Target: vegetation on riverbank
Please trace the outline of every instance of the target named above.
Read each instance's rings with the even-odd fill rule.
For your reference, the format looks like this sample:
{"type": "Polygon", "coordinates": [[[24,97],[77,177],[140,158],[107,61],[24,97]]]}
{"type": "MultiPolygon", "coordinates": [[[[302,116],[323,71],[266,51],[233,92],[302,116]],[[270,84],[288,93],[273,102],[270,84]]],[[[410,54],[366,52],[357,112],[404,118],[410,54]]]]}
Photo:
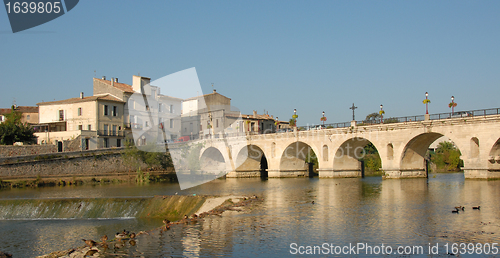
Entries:
{"type": "Polygon", "coordinates": [[[429,151],[430,161],[435,164],[436,170],[431,172],[456,172],[460,171],[463,166],[463,160],[460,159],[461,153],[459,149],[451,142],[443,141],[445,142],[440,142],[438,146],[435,151],[429,151]]]}

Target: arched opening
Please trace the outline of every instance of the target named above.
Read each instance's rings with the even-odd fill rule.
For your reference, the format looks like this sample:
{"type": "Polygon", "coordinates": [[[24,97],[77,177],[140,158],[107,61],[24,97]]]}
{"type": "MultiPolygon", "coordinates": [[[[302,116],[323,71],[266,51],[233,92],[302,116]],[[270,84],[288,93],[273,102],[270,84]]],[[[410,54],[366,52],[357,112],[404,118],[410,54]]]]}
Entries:
{"type": "MultiPolygon", "coordinates": [[[[213,147],[208,147],[203,153],[199,161],[199,169],[204,172],[211,174],[217,175],[222,173],[226,173],[226,166],[224,158],[222,154],[218,149],[213,147]]],[[[188,160],[189,163],[195,163],[197,161],[193,160],[188,160]]],[[[198,167],[194,164],[194,168],[198,167]]]]}
{"type": "Polygon", "coordinates": [[[267,159],[262,149],[255,145],[249,145],[242,148],[238,154],[236,161],[236,172],[242,177],[252,177],[254,176],[267,177],[268,173],[267,171],[268,167],[267,159]]]}
{"type": "Polygon", "coordinates": [[[323,149],[322,157],[323,155],[323,161],[328,161],[328,146],[326,145],[324,145],[322,151],[323,149]]]}
{"type": "Polygon", "coordinates": [[[295,175],[300,176],[313,176],[317,175],[316,172],[319,162],[317,156],[312,147],[305,143],[300,141],[297,141],[287,146],[284,151],[281,157],[280,162],[280,172],[289,172],[295,175]]]}
{"type": "Polygon", "coordinates": [[[489,155],[488,166],[489,170],[496,171],[500,171],[500,139],[498,139],[493,146],[491,150],[489,155]]]}
{"type": "Polygon", "coordinates": [[[374,176],[382,176],[381,166],[382,166],[380,157],[377,149],[374,144],[365,138],[355,137],[344,142],[336,151],[333,162],[333,168],[336,173],[341,173],[346,177],[355,177],[374,176]]]}
{"type": "Polygon", "coordinates": [[[388,160],[392,160],[394,155],[394,148],[392,143],[389,143],[387,146],[387,158],[388,160]]]}
{"type": "Polygon", "coordinates": [[[428,172],[447,172],[460,171],[460,167],[463,167],[463,162],[460,158],[461,154],[459,148],[448,138],[439,133],[424,133],[415,137],[407,143],[403,152],[400,166],[402,173],[406,173],[406,176],[411,177],[417,177],[428,176],[428,172]]]}
{"type": "Polygon", "coordinates": [[[470,148],[471,158],[478,158],[479,156],[479,142],[478,138],[474,137],[470,139],[470,148]]]}

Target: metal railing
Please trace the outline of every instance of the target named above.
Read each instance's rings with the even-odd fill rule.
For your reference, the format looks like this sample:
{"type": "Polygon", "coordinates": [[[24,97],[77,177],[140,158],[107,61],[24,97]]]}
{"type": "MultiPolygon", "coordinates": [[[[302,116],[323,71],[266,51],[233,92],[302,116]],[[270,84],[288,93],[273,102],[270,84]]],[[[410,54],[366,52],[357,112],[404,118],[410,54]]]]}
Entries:
{"type": "MultiPolygon", "coordinates": [[[[500,115],[500,108],[494,108],[492,109],[485,109],[465,111],[460,111],[443,113],[431,114],[429,116],[430,120],[454,119],[455,118],[466,118],[482,116],[495,115],[500,115]]],[[[410,122],[425,121],[425,115],[417,115],[415,116],[395,117],[383,118],[383,124],[410,122]]],[[[335,128],[343,128],[351,126],[351,122],[342,122],[344,123],[323,124],[318,124],[312,125],[300,126],[298,127],[307,130],[335,128]]],[[[370,125],[381,124],[381,118],[372,120],[368,120],[356,121],[357,126],[370,125]]]]}
{"type": "Polygon", "coordinates": [[[123,131],[111,131],[99,130],[98,132],[97,130],[97,135],[100,136],[111,136],[124,137],[124,135],[125,135],[123,131]]]}

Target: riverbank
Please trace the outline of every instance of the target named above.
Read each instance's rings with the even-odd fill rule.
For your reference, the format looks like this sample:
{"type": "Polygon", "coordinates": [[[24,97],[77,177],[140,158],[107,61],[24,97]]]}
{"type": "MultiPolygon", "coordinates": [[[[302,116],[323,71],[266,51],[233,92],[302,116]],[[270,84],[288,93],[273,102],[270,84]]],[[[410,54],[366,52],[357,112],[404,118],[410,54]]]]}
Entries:
{"type": "Polygon", "coordinates": [[[153,229],[136,233],[126,232],[122,232],[114,237],[101,238],[101,241],[85,241],[86,245],[76,248],[51,253],[46,255],[38,256],[38,258],[51,258],[62,257],[66,258],[93,257],[101,257],[111,253],[115,256],[118,249],[125,250],[129,248],[136,247],[145,241],[145,237],[161,234],[177,227],[181,227],[187,224],[199,223],[204,221],[211,216],[220,216],[226,211],[241,211],[246,207],[250,207],[254,202],[263,200],[255,196],[250,197],[240,196],[210,197],[204,196],[155,196],[152,201],[147,210],[141,212],[142,216],[147,213],[147,217],[160,217],[165,218],[163,226],[153,229]],[[172,221],[168,224],[167,220],[172,221]]]}

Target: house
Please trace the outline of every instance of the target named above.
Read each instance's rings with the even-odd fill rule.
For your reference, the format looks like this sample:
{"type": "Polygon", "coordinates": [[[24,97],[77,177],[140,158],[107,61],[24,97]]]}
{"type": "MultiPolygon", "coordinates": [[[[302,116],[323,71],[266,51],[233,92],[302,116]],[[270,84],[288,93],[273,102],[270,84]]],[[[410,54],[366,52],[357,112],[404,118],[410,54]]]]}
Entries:
{"type": "MultiPolygon", "coordinates": [[[[31,125],[37,124],[38,122],[38,107],[30,106],[21,106],[13,105],[14,110],[18,112],[22,113],[21,122],[23,123],[27,123],[31,125]]],[[[0,109],[0,123],[4,122],[6,119],[6,115],[11,113],[12,111],[12,107],[10,108],[4,108],[0,109]]]]}
{"type": "Polygon", "coordinates": [[[289,128],[289,122],[285,121],[278,121],[278,117],[274,118],[273,115],[265,114],[259,115],[255,109],[251,115],[247,115],[243,114],[241,115],[242,121],[240,126],[238,127],[240,132],[254,133],[263,134],[270,133],[274,133],[280,130],[289,128]]]}
{"type": "Polygon", "coordinates": [[[134,130],[134,134],[140,135],[155,129],[157,134],[159,130],[165,135],[158,135],[160,141],[176,140],[180,136],[181,120],[181,107],[182,99],[177,98],[161,94],[161,88],[157,86],[151,85],[151,78],[133,75],[132,80],[132,85],[118,82],[118,78],[111,78],[111,80],[106,80],[106,76],[101,79],[94,78],[93,89],[94,96],[109,94],[123,101],[124,101],[124,124],[126,131],[126,136],[132,138],[132,127],[134,130]]]}
{"type": "Polygon", "coordinates": [[[83,91],[78,98],[72,98],[64,100],[37,103],[39,110],[39,132],[35,133],[38,138],[38,144],[50,144],[61,141],[75,139],[80,136],[82,142],[81,149],[93,149],[100,148],[119,147],[123,146],[124,132],[124,106],[125,102],[109,94],[104,94],[96,96],[84,97],[83,91]]]}

